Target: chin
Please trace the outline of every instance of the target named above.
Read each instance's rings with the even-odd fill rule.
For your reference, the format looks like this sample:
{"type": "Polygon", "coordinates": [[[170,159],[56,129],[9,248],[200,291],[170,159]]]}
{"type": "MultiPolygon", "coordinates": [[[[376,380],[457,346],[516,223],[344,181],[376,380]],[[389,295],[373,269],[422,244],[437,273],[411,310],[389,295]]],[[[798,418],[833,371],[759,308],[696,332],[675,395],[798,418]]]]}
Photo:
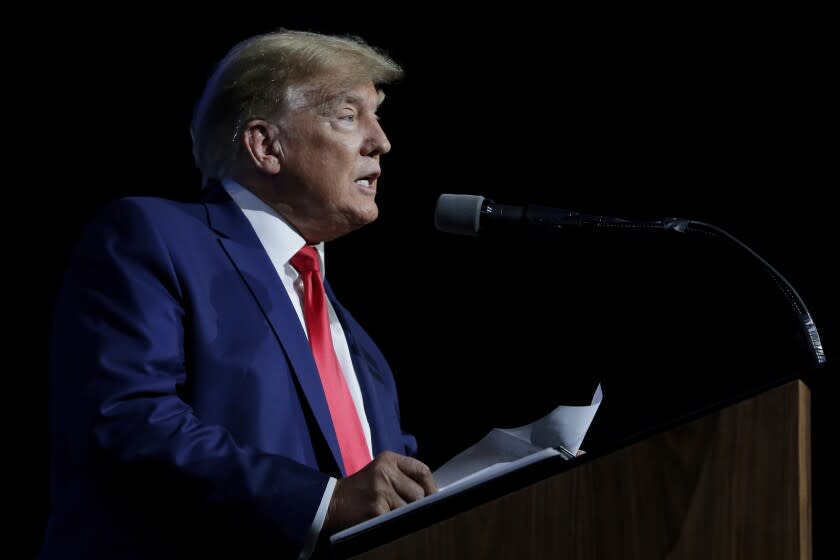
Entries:
{"type": "Polygon", "coordinates": [[[360,202],[353,211],[353,222],[359,225],[359,227],[370,223],[377,219],[379,212],[378,205],[371,199],[360,202]]]}
{"type": "Polygon", "coordinates": [[[374,206],[372,210],[363,213],[357,214],[356,218],[357,227],[361,227],[365,225],[369,224],[375,221],[378,217],[378,207],[374,206]]]}

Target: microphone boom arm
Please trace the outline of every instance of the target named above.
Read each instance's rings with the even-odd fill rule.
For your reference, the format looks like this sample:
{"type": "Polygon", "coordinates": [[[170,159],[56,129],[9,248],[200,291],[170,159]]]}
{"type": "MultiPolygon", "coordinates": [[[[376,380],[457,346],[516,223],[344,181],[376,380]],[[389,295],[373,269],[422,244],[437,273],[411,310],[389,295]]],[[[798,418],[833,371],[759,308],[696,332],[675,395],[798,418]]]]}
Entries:
{"type": "Polygon", "coordinates": [[[721,228],[711,224],[699,221],[680,218],[668,218],[652,221],[636,221],[597,216],[590,216],[581,223],[590,226],[626,229],[651,229],[668,230],[683,233],[701,233],[728,240],[760,262],[768,272],[791,306],[808,343],[812,359],[818,367],[825,364],[827,360],[817,328],[804,302],[795,289],[785,277],[764,259],[744,243],[721,228]]]}

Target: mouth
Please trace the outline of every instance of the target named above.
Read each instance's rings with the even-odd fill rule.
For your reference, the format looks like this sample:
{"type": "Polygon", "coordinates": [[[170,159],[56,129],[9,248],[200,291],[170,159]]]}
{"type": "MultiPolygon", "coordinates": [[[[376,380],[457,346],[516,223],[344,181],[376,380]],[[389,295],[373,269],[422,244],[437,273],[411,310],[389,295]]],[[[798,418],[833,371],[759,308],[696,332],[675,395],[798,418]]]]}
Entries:
{"type": "Polygon", "coordinates": [[[375,172],[365,175],[355,179],[354,183],[360,186],[364,191],[369,192],[375,192],[376,188],[376,182],[381,173],[382,172],[376,171],[375,172]]]}

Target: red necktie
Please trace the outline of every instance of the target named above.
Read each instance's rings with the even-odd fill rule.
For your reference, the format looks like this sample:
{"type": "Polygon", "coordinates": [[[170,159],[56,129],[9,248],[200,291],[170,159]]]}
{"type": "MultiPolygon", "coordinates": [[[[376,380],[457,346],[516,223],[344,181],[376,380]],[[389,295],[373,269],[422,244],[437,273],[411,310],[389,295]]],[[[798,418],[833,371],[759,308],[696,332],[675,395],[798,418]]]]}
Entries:
{"type": "Polygon", "coordinates": [[[350,475],[358,471],[370,462],[371,458],[359,417],[336,355],[330,330],[326,295],[321,278],[318,255],[316,249],[307,244],[291,258],[290,263],[301,275],[303,282],[303,311],[310,344],[319,373],[336,434],[346,474],[350,475]]]}

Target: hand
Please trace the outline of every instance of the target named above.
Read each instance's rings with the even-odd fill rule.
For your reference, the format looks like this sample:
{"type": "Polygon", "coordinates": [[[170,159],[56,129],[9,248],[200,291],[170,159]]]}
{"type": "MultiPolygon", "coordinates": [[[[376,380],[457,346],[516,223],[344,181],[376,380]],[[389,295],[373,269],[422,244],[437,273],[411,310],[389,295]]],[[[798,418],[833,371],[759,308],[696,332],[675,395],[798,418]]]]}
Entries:
{"type": "Polygon", "coordinates": [[[328,532],[332,533],[387,512],[436,492],[437,488],[429,468],[423,463],[410,457],[387,451],[380,454],[368,465],[353,475],[337,481],[328,509],[323,528],[328,532]]]}

